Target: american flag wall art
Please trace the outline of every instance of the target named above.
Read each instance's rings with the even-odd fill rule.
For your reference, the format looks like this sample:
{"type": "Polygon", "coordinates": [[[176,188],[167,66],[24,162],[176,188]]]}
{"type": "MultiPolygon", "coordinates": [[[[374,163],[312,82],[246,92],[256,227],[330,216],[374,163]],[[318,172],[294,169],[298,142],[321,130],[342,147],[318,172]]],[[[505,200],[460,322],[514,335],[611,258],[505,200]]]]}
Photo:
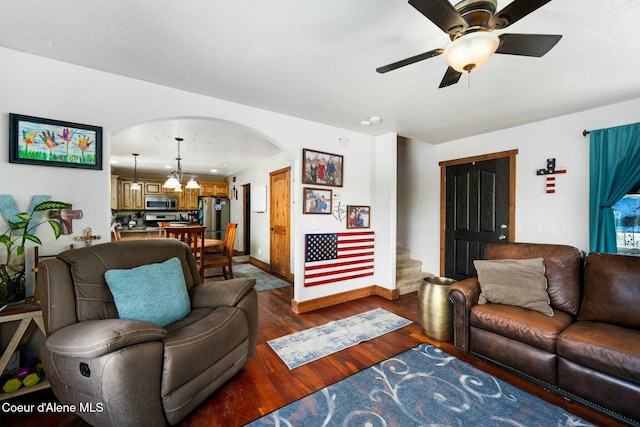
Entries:
{"type": "Polygon", "coordinates": [[[305,287],[338,282],[363,277],[374,275],[374,261],[375,235],[373,231],[361,231],[359,232],[349,232],[310,234],[305,234],[305,254],[304,283],[305,287]]]}

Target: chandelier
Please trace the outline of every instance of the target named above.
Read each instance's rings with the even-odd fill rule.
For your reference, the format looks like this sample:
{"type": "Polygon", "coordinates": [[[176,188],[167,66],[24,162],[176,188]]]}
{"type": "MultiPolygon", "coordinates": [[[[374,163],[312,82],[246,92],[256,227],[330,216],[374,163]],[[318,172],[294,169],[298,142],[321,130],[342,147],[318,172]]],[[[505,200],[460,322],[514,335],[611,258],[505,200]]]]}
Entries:
{"type": "MultiPolygon", "coordinates": [[[[174,189],[175,192],[182,192],[182,185],[181,185],[183,176],[181,164],[180,149],[180,144],[183,139],[184,138],[178,137],[175,138],[178,144],[178,156],[176,157],[177,163],[177,170],[172,171],[163,185],[163,188],[167,188],[174,189]]],[[[201,187],[192,175],[184,188],[191,189],[198,189],[201,187]]]]}
{"type": "Polygon", "coordinates": [[[141,185],[138,180],[137,173],[137,159],[138,153],[131,153],[134,157],[134,180],[130,187],[131,190],[136,191],[140,191],[141,189],[141,185]]]}

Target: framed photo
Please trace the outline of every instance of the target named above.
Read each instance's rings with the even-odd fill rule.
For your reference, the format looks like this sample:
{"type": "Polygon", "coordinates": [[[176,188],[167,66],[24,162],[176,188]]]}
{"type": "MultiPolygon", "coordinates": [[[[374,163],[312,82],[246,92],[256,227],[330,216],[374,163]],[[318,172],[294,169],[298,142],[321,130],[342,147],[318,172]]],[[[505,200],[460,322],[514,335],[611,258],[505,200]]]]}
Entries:
{"type": "Polygon", "coordinates": [[[304,188],[304,197],[305,201],[303,214],[332,214],[332,190],[328,189],[308,188],[304,188]]]}
{"type": "Polygon", "coordinates": [[[339,155],[305,149],[303,149],[303,184],[322,185],[341,187],[343,186],[343,156],[339,155]]]}
{"type": "Polygon", "coordinates": [[[93,126],[14,114],[9,114],[9,162],[38,165],[102,170],[102,127],[93,126]]]}
{"type": "Polygon", "coordinates": [[[370,228],[370,206],[365,206],[347,205],[347,228],[350,229],[366,228],[370,228]]]}

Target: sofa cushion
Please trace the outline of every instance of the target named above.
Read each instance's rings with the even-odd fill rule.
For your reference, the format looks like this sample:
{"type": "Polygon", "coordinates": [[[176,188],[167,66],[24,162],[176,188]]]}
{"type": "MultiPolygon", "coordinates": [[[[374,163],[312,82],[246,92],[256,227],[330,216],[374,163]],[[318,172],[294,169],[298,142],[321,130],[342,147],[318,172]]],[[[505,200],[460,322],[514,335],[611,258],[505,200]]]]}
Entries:
{"type": "Polygon", "coordinates": [[[148,264],[130,269],[114,269],[105,271],[105,279],[113,296],[120,319],[126,319],[141,320],[151,322],[163,327],[184,318],[191,311],[191,305],[180,261],[176,256],[161,263],[148,264]]]}
{"type": "Polygon", "coordinates": [[[564,245],[532,243],[501,243],[497,244],[488,244],[484,254],[485,259],[528,259],[542,257],[545,262],[545,275],[547,279],[547,291],[551,302],[551,306],[554,310],[561,310],[574,315],[578,314],[581,297],[580,290],[580,274],[582,262],[582,252],[575,247],[564,245]]]}
{"type": "Polygon", "coordinates": [[[544,262],[543,258],[533,259],[512,259],[490,260],[477,260],[473,262],[477,271],[481,292],[479,298],[479,304],[490,302],[517,306],[541,312],[549,316],[555,315],[549,304],[550,300],[546,291],[547,287],[544,262]]]}
{"type": "Polygon", "coordinates": [[[595,253],[591,253],[585,259],[585,277],[584,300],[578,318],[582,320],[586,320],[603,322],[640,329],[640,257],[595,253]]]}
{"type": "Polygon", "coordinates": [[[488,303],[489,304],[476,305],[472,307],[470,315],[470,326],[484,330],[515,340],[554,354],[556,350],[556,340],[558,336],[573,320],[572,316],[561,311],[557,312],[555,316],[550,316],[537,312],[511,305],[488,303]]]}
{"type": "Polygon", "coordinates": [[[640,340],[640,330],[627,328],[606,323],[586,321],[577,321],[562,332],[558,338],[557,347],[557,354],[561,357],[588,368],[608,374],[636,384],[640,384],[640,348],[637,344],[640,340]]]}

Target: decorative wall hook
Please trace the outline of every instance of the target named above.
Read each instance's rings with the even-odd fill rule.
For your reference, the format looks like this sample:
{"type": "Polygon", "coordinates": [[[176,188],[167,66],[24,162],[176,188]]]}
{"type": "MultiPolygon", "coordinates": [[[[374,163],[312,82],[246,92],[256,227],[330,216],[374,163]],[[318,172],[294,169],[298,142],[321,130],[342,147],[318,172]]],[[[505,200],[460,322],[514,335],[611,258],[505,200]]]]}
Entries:
{"type": "Polygon", "coordinates": [[[53,210],[49,211],[49,218],[53,219],[57,219],[61,222],[62,234],[65,235],[72,234],[72,220],[79,219],[83,217],[83,212],[80,210],[73,210],[70,205],[69,209],[53,210]]]}

